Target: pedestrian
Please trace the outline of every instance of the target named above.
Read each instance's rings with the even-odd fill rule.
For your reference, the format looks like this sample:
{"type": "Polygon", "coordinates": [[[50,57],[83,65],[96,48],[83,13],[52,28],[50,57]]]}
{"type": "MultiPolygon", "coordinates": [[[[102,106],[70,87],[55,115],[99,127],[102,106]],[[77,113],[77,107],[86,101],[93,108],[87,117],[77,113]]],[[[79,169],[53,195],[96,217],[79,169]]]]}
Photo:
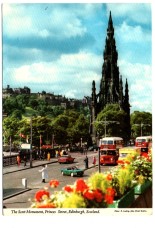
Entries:
{"type": "Polygon", "coordinates": [[[17,155],[17,162],[18,168],[20,165],[20,157],[21,156],[17,155]]]}
{"type": "Polygon", "coordinates": [[[92,163],[95,167],[96,163],[96,158],[97,157],[93,156],[93,161],[92,163]]]}
{"type": "Polygon", "coordinates": [[[45,159],[45,155],[46,155],[45,151],[42,151],[41,154],[41,159],[44,160],[45,159]]]}
{"type": "Polygon", "coordinates": [[[23,159],[24,161],[24,166],[26,166],[27,159],[25,154],[23,159]]]}
{"type": "Polygon", "coordinates": [[[56,157],[57,159],[59,155],[59,151],[57,150],[56,150],[56,157]]]}
{"type": "Polygon", "coordinates": [[[42,182],[45,183],[45,179],[49,178],[48,177],[47,169],[47,165],[42,165],[42,169],[38,171],[42,173],[42,182]]]}
{"type": "Polygon", "coordinates": [[[88,159],[87,154],[84,160],[85,164],[85,168],[88,169],[88,159]]]}
{"type": "Polygon", "coordinates": [[[47,156],[47,160],[50,161],[50,152],[48,152],[47,156]]]}

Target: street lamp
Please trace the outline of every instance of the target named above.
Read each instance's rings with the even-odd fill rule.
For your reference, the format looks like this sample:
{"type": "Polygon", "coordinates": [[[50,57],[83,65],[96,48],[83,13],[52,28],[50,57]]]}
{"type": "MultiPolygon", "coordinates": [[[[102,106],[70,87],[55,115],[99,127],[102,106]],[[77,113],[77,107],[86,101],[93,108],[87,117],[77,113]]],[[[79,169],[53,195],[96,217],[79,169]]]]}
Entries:
{"type": "Polygon", "coordinates": [[[11,155],[11,143],[12,145],[11,139],[11,135],[10,138],[10,157],[11,155]]]}
{"type": "Polygon", "coordinates": [[[141,133],[141,137],[143,134],[142,129],[144,125],[149,126],[151,125],[149,124],[143,124],[142,122],[139,124],[135,124],[133,125],[140,126],[141,130],[140,128],[141,133]]]}
{"type": "Polygon", "coordinates": [[[115,123],[119,124],[121,122],[115,121],[107,121],[106,116],[104,121],[94,121],[100,123],[104,123],[105,131],[105,136],[106,138],[107,125],[110,123],[115,123]]]}
{"type": "Polygon", "coordinates": [[[141,123],[140,127],[141,125],[141,137],[142,135],[142,130],[143,124],[141,123]]]}
{"type": "Polygon", "coordinates": [[[100,161],[100,149],[98,149],[98,172],[100,173],[101,172],[100,161]]]}
{"type": "Polygon", "coordinates": [[[32,116],[30,119],[30,168],[32,168],[32,116]]]}
{"type": "Polygon", "coordinates": [[[81,149],[82,147],[82,137],[81,139],[81,149]]]}

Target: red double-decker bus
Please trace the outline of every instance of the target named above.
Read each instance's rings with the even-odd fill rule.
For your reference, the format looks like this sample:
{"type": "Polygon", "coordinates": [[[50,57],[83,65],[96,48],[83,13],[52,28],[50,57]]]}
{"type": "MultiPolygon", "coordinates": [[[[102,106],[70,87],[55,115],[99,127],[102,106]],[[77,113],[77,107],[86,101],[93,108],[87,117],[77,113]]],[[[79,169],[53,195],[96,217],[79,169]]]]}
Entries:
{"type": "Polygon", "coordinates": [[[141,149],[141,155],[143,155],[143,153],[148,153],[152,146],[152,136],[139,136],[141,137],[137,137],[135,141],[135,146],[141,149]]]}
{"type": "Polygon", "coordinates": [[[124,141],[123,143],[123,138],[119,137],[107,137],[100,139],[100,145],[99,143],[100,151],[100,163],[101,165],[110,164],[116,165],[117,163],[117,162],[119,155],[119,149],[123,147],[124,141]]]}

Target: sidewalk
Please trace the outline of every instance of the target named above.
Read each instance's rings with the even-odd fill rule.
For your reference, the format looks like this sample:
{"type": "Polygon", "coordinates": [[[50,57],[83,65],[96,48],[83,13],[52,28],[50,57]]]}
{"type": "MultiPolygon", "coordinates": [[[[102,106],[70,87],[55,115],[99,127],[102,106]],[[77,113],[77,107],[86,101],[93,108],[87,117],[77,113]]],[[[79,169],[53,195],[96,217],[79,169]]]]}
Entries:
{"type": "Polygon", "coordinates": [[[20,166],[16,165],[14,165],[3,167],[3,175],[9,173],[13,172],[17,172],[21,170],[29,169],[35,167],[40,166],[44,164],[50,164],[56,162],[57,162],[58,159],[56,158],[51,158],[50,161],[44,160],[33,160],[32,163],[32,167],[30,167],[30,162],[27,162],[27,164],[25,167],[23,162],[22,164],[21,162],[20,166]]]}
{"type": "MultiPolygon", "coordinates": [[[[8,166],[3,167],[3,175],[8,174],[6,173],[17,172],[21,170],[29,169],[31,168],[40,166],[44,164],[49,164],[53,163],[58,162],[58,158],[54,158],[56,157],[52,158],[51,157],[50,161],[46,160],[47,159],[43,160],[33,160],[32,163],[32,167],[30,167],[30,161],[29,163],[28,161],[26,166],[24,166],[24,162],[23,164],[22,162],[18,168],[18,165],[14,165],[8,166]]],[[[72,157],[76,157],[74,158],[81,156],[85,156],[83,153],[83,155],[79,152],[75,153],[70,153],[72,157]]],[[[88,158],[89,156],[91,157],[93,155],[97,155],[97,153],[95,152],[88,152],[87,154],[88,158]]]]}

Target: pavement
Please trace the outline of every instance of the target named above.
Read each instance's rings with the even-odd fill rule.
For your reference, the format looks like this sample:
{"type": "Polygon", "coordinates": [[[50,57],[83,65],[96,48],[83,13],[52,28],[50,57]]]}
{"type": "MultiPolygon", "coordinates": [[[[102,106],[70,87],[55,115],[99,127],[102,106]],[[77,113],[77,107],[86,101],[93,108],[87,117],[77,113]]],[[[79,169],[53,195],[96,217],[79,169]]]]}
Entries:
{"type": "MultiPolygon", "coordinates": [[[[30,163],[27,162],[27,164],[25,167],[22,163],[19,167],[16,165],[14,165],[3,167],[3,175],[6,175],[10,173],[17,172],[28,169],[30,169],[41,166],[44,164],[48,164],[47,165],[52,163],[56,163],[58,159],[56,158],[51,158],[50,161],[44,160],[34,160],[32,163],[32,167],[30,167],[30,163]]],[[[7,203],[16,205],[15,206],[15,207],[17,206],[17,208],[20,207],[21,203],[17,203],[17,205],[13,203],[15,201],[20,201],[21,196],[19,195],[23,194],[22,195],[23,200],[25,196],[25,199],[28,199],[28,195],[34,195],[34,193],[36,190],[37,189],[26,188],[22,188],[24,189],[17,188],[18,190],[14,192],[10,195],[6,196],[3,196],[3,206],[5,205],[7,209],[7,203]],[[22,193],[27,193],[25,194],[22,193]],[[14,199],[16,198],[17,200],[14,199]]],[[[77,157],[81,156],[85,156],[80,153],[76,152],[78,153],[71,153],[72,156],[76,158],[77,157]]],[[[87,155],[88,157],[92,157],[93,155],[97,155],[97,152],[88,152],[87,155]]],[[[95,166],[91,165],[90,164],[89,169],[95,166]]],[[[79,167],[82,168],[85,170],[85,169],[84,165],[83,167],[79,167]]],[[[27,202],[24,204],[27,205],[27,202]]],[[[24,200],[23,201],[24,203],[24,200]]]]}
{"type": "Polygon", "coordinates": [[[43,160],[33,160],[32,165],[32,166],[31,168],[29,163],[28,161],[26,166],[25,166],[22,164],[19,165],[21,166],[16,165],[12,165],[3,167],[3,175],[6,174],[14,172],[17,172],[23,170],[32,168],[31,169],[34,167],[40,166],[44,164],[50,164],[56,162],[57,162],[57,158],[51,158],[50,161],[45,160],[47,159],[43,160]]]}
{"type": "MultiPolygon", "coordinates": [[[[29,163],[28,161],[26,166],[25,166],[22,164],[19,165],[21,166],[16,165],[12,165],[3,167],[3,175],[6,174],[14,172],[17,172],[21,170],[30,169],[30,168],[32,169],[34,167],[42,166],[44,164],[48,164],[46,165],[57,162],[58,158],[54,157],[55,158],[51,158],[50,161],[46,160],[47,159],[41,160],[33,160],[32,165],[32,166],[31,168],[29,163]]],[[[70,153],[72,157],[76,157],[75,158],[80,156],[84,156],[86,155],[79,153],[81,152],[77,152],[73,153],[70,153]]],[[[97,151],[89,151],[87,154],[88,158],[90,156],[97,155],[97,151]]]]}

